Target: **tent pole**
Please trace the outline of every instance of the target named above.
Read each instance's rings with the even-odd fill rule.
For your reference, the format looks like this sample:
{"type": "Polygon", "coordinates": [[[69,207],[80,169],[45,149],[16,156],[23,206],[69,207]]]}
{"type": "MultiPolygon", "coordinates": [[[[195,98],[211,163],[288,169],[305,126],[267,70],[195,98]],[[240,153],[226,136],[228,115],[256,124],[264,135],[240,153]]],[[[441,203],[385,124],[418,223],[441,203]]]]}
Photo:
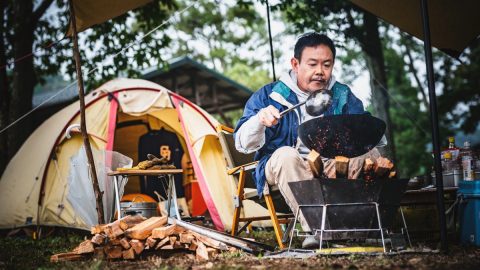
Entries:
{"type": "Polygon", "coordinates": [[[443,182],[440,150],[438,116],[435,90],[432,55],[431,42],[430,38],[429,18],[428,13],[427,0],[421,0],[421,7],[424,37],[424,48],[426,60],[426,67],[427,73],[430,104],[430,113],[432,128],[433,149],[434,157],[434,165],[436,181],[437,209],[439,218],[441,245],[442,252],[448,252],[447,237],[447,233],[445,213],[443,182]]]}
{"type": "Polygon", "coordinates": [[[88,165],[92,179],[93,189],[95,194],[96,202],[96,207],[98,219],[98,224],[102,224],[105,223],[104,217],[102,196],[104,195],[100,190],[96,172],[95,164],[87,131],[85,117],[85,106],[84,93],[83,80],[81,68],[81,62],[78,45],[78,38],[76,26],[76,20],[75,13],[73,5],[73,0],[69,0],[70,16],[73,33],[73,49],[75,61],[77,78],[79,92],[81,128],[81,132],[86,153],[88,161],[88,165]]]}
{"type": "Polygon", "coordinates": [[[273,81],[276,81],[275,66],[274,61],[275,63],[274,55],[273,44],[271,31],[270,12],[269,1],[267,0],[266,2],[267,16],[267,20],[269,37],[269,41],[271,57],[272,70],[273,74],[273,81]]]}

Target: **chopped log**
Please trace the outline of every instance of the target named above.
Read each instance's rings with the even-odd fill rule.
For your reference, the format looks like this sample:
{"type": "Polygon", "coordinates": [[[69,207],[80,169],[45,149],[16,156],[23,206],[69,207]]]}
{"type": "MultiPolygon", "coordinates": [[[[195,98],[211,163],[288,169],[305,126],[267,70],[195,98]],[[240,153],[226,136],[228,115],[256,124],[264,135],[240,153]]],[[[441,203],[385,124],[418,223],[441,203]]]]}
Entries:
{"type": "Polygon", "coordinates": [[[169,244],[167,245],[165,245],[160,248],[162,250],[173,250],[173,245],[169,244]]]}
{"type": "Polygon", "coordinates": [[[120,244],[123,248],[124,249],[130,249],[131,247],[131,246],[127,238],[123,238],[120,240],[120,244]]]}
{"type": "Polygon", "coordinates": [[[121,239],[113,238],[114,239],[109,238],[108,240],[108,244],[112,246],[117,246],[121,245],[121,239]]]}
{"type": "Polygon", "coordinates": [[[119,225],[120,228],[125,231],[126,230],[146,220],[146,218],[140,215],[132,215],[134,216],[128,215],[129,218],[123,219],[120,220],[119,225]]]}
{"type": "Polygon", "coordinates": [[[83,255],[74,253],[75,252],[66,252],[68,253],[63,253],[55,254],[50,257],[50,262],[54,262],[69,261],[74,261],[83,259],[84,257],[83,255]]]}
{"type": "Polygon", "coordinates": [[[123,259],[125,259],[130,260],[135,259],[135,252],[133,248],[129,248],[129,249],[122,251],[122,255],[123,259]]]}
{"type": "Polygon", "coordinates": [[[103,233],[106,226],[105,224],[101,224],[93,226],[91,228],[91,234],[94,235],[103,233]]]}
{"type": "Polygon", "coordinates": [[[208,237],[195,232],[191,231],[192,235],[198,240],[197,243],[197,245],[201,242],[206,245],[220,250],[228,250],[228,248],[225,244],[221,242],[208,237]]]}
{"type": "Polygon", "coordinates": [[[375,161],[369,158],[366,158],[364,162],[363,169],[364,180],[372,180],[374,177],[374,171],[376,166],[375,161]]]}
{"type": "Polygon", "coordinates": [[[144,243],[141,241],[136,239],[132,239],[130,242],[131,247],[133,248],[136,254],[140,254],[144,249],[144,243]]]}
{"type": "Polygon", "coordinates": [[[336,156],[335,159],[335,164],[336,178],[348,178],[348,168],[349,158],[342,156],[336,156]]]}
{"type": "Polygon", "coordinates": [[[109,246],[105,246],[104,251],[107,257],[107,259],[115,259],[122,258],[122,247],[120,246],[113,246],[107,245],[109,246]]]}
{"type": "Polygon", "coordinates": [[[156,245],[155,249],[158,249],[170,242],[169,238],[164,238],[163,240],[159,241],[160,242],[156,245]]]}
{"type": "Polygon", "coordinates": [[[82,254],[93,253],[94,251],[94,247],[91,241],[90,240],[86,240],[82,242],[72,251],[77,254],[82,254]]]}
{"type": "Polygon", "coordinates": [[[155,247],[157,243],[157,239],[156,239],[151,236],[147,238],[145,243],[148,248],[153,248],[155,247]]]}
{"type": "Polygon", "coordinates": [[[307,161],[310,167],[314,177],[318,178],[322,176],[324,168],[322,159],[320,155],[317,151],[313,150],[311,150],[311,151],[306,158],[307,161]]]}
{"type": "Polygon", "coordinates": [[[383,157],[379,157],[377,160],[377,165],[375,169],[375,175],[377,178],[381,178],[387,176],[393,168],[394,165],[393,164],[389,159],[383,157]]]}
{"type": "Polygon", "coordinates": [[[94,252],[94,257],[100,260],[101,260],[105,258],[105,254],[104,249],[103,247],[95,247],[94,252]]]}
{"type": "Polygon", "coordinates": [[[177,237],[175,236],[170,236],[168,237],[169,239],[169,243],[173,246],[177,240],[177,237]]]}
{"type": "Polygon", "coordinates": [[[172,245],[174,249],[184,249],[186,244],[183,244],[178,241],[175,241],[173,245],[172,245]]]}
{"type": "Polygon", "coordinates": [[[197,241],[194,239],[191,243],[189,247],[189,250],[194,251],[197,249],[198,245],[197,246],[197,241]]]}
{"type": "Polygon", "coordinates": [[[97,245],[102,245],[105,241],[106,236],[103,234],[96,234],[92,237],[91,242],[97,245]]]}
{"type": "Polygon", "coordinates": [[[217,253],[218,255],[218,250],[214,248],[208,247],[206,249],[209,257],[214,257],[217,253]]]}
{"type": "Polygon", "coordinates": [[[193,243],[192,242],[193,239],[194,241],[194,237],[191,233],[187,232],[184,232],[179,234],[179,239],[180,243],[187,244],[193,243]]]}
{"type": "Polygon", "coordinates": [[[200,261],[208,260],[209,258],[208,252],[206,247],[202,242],[198,242],[198,245],[196,251],[196,258],[199,262],[200,261]]]}
{"type": "Polygon", "coordinates": [[[160,227],[166,224],[167,222],[167,218],[166,216],[164,217],[152,217],[144,221],[125,231],[126,236],[130,237],[128,238],[143,240],[150,236],[152,232],[153,229],[160,227]]]}
{"type": "Polygon", "coordinates": [[[174,224],[168,226],[156,228],[152,230],[152,236],[153,238],[162,239],[169,236],[174,234],[178,234],[183,232],[186,230],[182,227],[178,226],[174,224]]]}

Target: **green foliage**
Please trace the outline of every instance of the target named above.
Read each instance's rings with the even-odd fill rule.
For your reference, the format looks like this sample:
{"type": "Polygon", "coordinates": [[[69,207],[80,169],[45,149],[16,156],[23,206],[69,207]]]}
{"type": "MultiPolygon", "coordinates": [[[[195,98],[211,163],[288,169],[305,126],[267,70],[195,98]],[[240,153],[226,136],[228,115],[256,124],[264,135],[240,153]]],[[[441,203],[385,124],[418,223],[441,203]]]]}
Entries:
{"type": "MultiPolygon", "coordinates": [[[[169,15],[177,8],[173,0],[156,0],[151,3],[113,19],[95,26],[79,34],[80,50],[84,80],[87,89],[91,89],[98,85],[122,74],[129,77],[139,77],[139,71],[149,66],[162,64],[163,60],[161,48],[167,47],[172,38],[164,32],[168,25],[167,23],[151,35],[145,36],[142,41],[120,53],[119,52],[128,45],[137,40],[155,27],[165,22],[169,15]]],[[[48,49],[37,51],[35,59],[35,72],[42,83],[45,75],[56,75],[65,71],[71,78],[75,78],[75,64],[72,51],[72,39],[66,39],[48,49]]],[[[68,1],[56,1],[56,7],[51,9],[39,21],[35,30],[34,48],[54,42],[65,33],[69,18],[68,1]]]]}

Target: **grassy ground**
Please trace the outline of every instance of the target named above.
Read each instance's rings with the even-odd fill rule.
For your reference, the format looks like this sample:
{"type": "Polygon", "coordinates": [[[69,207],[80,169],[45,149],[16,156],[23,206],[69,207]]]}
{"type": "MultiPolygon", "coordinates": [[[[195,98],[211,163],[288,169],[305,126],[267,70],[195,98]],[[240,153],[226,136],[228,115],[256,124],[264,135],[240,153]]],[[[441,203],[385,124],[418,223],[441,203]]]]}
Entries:
{"type": "MultiPolygon", "coordinates": [[[[0,237],[0,269],[266,269],[286,269],[290,270],[297,269],[480,269],[480,248],[467,248],[456,245],[451,245],[451,251],[448,255],[431,253],[421,254],[388,255],[368,256],[364,255],[326,256],[317,256],[306,259],[294,259],[290,258],[272,259],[259,256],[254,256],[240,252],[221,254],[207,262],[199,262],[195,260],[194,254],[173,252],[168,254],[149,253],[134,261],[125,261],[121,260],[113,261],[98,260],[93,258],[84,261],[59,263],[50,263],[49,259],[52,254],[70,251],[82,241],[88,235],[83,232],[77,232],[59,230],[54,235],[38,240],[34,240],[26,236],[0,237]]],[[[273,232],[267,231],[261,231],[249,236],[262,242],[271,244],[275,243],[273,232]]]]}

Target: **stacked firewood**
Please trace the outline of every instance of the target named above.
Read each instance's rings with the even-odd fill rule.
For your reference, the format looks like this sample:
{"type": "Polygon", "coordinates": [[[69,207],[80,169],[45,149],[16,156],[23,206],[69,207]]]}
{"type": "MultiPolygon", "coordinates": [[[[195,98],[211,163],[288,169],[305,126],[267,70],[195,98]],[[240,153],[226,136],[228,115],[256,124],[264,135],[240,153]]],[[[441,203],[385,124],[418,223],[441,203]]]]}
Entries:
{"type": "Polygon", "coordinates": [[[229,247],[224,243],[210,238],[201,234],[186,229],[176,224],[167,225],[167,217],[153,217],[146,219],[139,215],[134,216],[126,216],[121,219],[111,223],[103,225],[98,225],[91,228],[92,238],[84,241],[78,246],[70,252],[57,254],[51,256],[50,261],[54,262],[86,259],[92,256],[103,259],[119,259],[132,260],[138,258],[140,254],[145,251],[150,251],[165,252],[173,250],[195,252],[197,260],[207,260],[221,251],[233,251],[234,247],[229,247]]]}
{"type": "Polygon", "coordinates": [[[356,166],[362,171],[358,172],[349,172],[349,163],[351,162],[349,158],[342,156],[336,156],[335,159],[334,166],[326,168],[323,163],[320,154],[313,149],[307,157],[307,161],[309,164],[313,174],[316,177],[341,178],[373,180],[375,179],[396,178],[396,172],[393,164],[389,159],[382,157],[376,159],[370,158],[366,158],[363,163],[356,166]],[[352,177],[353,174],[356,177],[352,177]]]}

